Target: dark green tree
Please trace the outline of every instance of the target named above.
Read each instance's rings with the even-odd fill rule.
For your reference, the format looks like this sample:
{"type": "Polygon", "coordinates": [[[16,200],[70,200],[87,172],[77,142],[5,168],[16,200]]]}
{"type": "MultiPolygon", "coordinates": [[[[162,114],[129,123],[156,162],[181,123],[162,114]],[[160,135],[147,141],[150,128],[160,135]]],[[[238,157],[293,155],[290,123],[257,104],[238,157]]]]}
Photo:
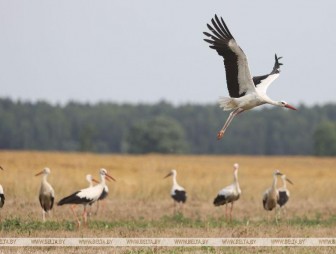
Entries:
{"type": "Polygon", "coordinates": [[[319,156],[335,156],[336,154],[336,122],[327,121],[323,121],[325,122],[320,123],[317,127],[314,134],[314,144],[315,154],[319,156]]]}
{"type": "Polygon", "coordinates": [[[187,150],[187,143],[186,143],[184,131],[180,124],[176,120],[166,117],[160,116],[151,120],[145,121],[140,122],[135,124],[130,130],[128,137],[128,152],[133,153],[149,153],[153,152],[160,153],[185,153],[187,150]]]}

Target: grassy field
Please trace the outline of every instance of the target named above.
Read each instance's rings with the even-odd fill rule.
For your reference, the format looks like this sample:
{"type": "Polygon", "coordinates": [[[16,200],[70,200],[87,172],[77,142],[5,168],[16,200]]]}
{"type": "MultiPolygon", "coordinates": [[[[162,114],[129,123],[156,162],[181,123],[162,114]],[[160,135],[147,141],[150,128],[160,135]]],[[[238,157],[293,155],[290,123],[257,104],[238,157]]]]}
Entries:
{"type": "MultiPolygon", "coordinates": [[[[181,237],[336,237],[336,204],[335,200],[336,186],[336,158],[294,157],[212,156],[175,156],[151,155],[139,156],[99,155],[79,153],[15,152],[3,150],[0,154],[0,165],[6,169],[0,172],[0,181],[6,193],[6,204],[1,210],[0,237],[181,237]],[[33,175],[45,167],[50,167],[51,173],[48,180],[55,189],[56,201],[68,194],[87,186],[85,175],[90,173],[98,179],[99,168],[104,167],[118,181],[108,183],[110,192],[104,209],[97,214],[90,216],[88,227],[77,229],[68,206],[54,207],[51,218],[47,217],[47,223],[41,223],[42,215],[38,200],[38,194],[41,178],[33,175]],[[264,190],[270,186],[272,181],[272,172],[278,168],[294,182],[294,186],[288,186],[291,191],[291,198],[277,225],[274,220],[274,213],[263,211],[261,200],[264,190]],[[241,199],[235,205],[233,222],[226,223],[224,217],[225,209],[212,206],[213,200],[219,190],[232,182],[233,165],[236,161],[240,164],[239,180],[242,191],[241,199]],[[188,191],[188,201],[182,214],[173,215],[173,202],[169,196],[172,180],[162,178],[173,168],[178,170],[177,180],[188,191]]],[[[205,253],[249,253],[253,251],[260,253],[334,253],[332,248],[224,248],[131,248],[117,248],[113,252],[130,253],[205,253]]],[[[42,248],[6,248],[1,253],[40,252],[42,248]]],[[[97,248],[85,248],[81,253],[95,253],[97,248]]],[[[47,248],[51,253],[59,251],[59,248],[47,248]]],[[[76,251],[76,248],[67,248],[68,251],[76,251]]],[[[82,212],[82,207],[78,206],[78,213],[82,212]]]]}

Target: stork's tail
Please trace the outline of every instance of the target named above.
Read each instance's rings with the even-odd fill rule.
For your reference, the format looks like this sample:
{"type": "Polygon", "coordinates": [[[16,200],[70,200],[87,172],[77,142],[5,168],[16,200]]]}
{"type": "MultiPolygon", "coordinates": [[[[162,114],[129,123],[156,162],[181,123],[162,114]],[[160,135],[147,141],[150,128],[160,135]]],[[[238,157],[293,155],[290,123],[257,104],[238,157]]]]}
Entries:
{"type": "Polygon", "coordinates": [[[237,106],[237,105],[233,98],[227,97],[220,97],[218,103],[219,101],[219,105],[221,109],[222,108],[225,111],[229,111],[236,108],[237,106]]]}

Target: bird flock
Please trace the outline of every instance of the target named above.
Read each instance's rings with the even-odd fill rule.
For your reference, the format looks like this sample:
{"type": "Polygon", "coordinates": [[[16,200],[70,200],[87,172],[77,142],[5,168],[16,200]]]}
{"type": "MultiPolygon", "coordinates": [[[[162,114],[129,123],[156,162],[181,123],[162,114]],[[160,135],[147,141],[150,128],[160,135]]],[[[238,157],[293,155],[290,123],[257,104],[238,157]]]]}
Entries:
{"type": "MultiPolygon", "coordinates": [[[[219,101],[219,106],[225,111],[231,111],[224,125],[217,134],[217,140],[222,139],[228,127],[234,118],[237,115],[261,105],[269,104],[294,110],[297,109],[284,101],[276,101],[271,99],[266,93],[269,86],[273,81],[279,77],[281,64],[278,60],[282,59],[275,54],[275,62],[272,70],[267,74],[259,76],[252,76],[248,64],[247,57],[234,38],[223,19],[216,15],[207,26],[210,32],[204,32],[206,42],[210,44],[210,48],[216,50],[219,55],[223,57],[226,75],[227,87],[230,97],[221,97],[219,101]]],[[[105,180],[116,180],[108,174],[106,169],[102,168],[99,172],[100,178],[100,182],[93,179],[91,175],[87,175],[86,178],[89,183],[88,187],[75,192],[63,198],[57,202],[57,206],[69,205],[79,227],[80,221],[75,210],[75,205],[83,205],[82,221],[86,224],[88,215],[87,206],[106,198],[108,194],[108,189],[105,180]],[[98,183],[93,186],[93,182],[98,183]]],[[[288,201],[290,194],[287,188],[286,182],[293,184],[286,176],[278,170],[274,170],[273,177],[271,186],[264,193],[262,199],[262,203],[265,210],[269,211],[276,210],[277,207],[284,207],[288,201]],[[284,186],[277,188],[277,180],[280,175],[284,186]]],[[[219,191],[213,202],[214,206],[220,206],[225,205],[225,216],[227,220],[232,220],[233,205],[240,197],[242,193],[238,180],[238,173],[239,165],[236,163],[233,168],[233,183],[219,191]],[[231,204],[230,212],[228,216],[228,204],[231,204]]],[[[35,176],[43,175],[39,195],[39,199],[43,213],[42,217],[45,222],[45,217],[53,208],[55,195],[54,190],[47,179],[51,169],[45,168],[35,176]]],[[[185,189],[176,182],[177,171],[173,168],[164,178],[172,176],[173,184],[170,194],[174,202],[174,212],[178,211],[182,213],[183,205],[187,200],[187,194],[185,189]]],[[[4,206],[5,200],[4,191],[0,184],[0,208],[4,206]]]]}
{"type": "MultiPolygon", "coordinates": [[[[83,205],[82,221],[87,225],[87,219],[88,215],[87,206],[103,200],[108,196],[108,188],[105,181],[117,181],[112,176],[108,174],[106,169],[102,168],[99,171],[100,181],[95,180],[90,174],[86,175],[86,180],[90,183],[88,187],[77,191],[63,198],[57,202],[57,206],[69,205],[79,228],[81,223],[74,208],[78,205],[83,205]],[[94,181],[97,185],[92,185],[94,181]]],[[[271,187],[266,190],[263,195],[262,202],[264,209],[268,211],[276,210],[275,208],[279,207],[280,208],[285,206],[289,199],[290,193],[287,188],[286,181],[292,184],[294,183],[278,170],[275,170],[273,174],[273,179],[271,187]],[[279,175],[281,177],[283,185],[279,188],[277,186],[277,179],[279,175]]],[[[232,221],[232,214],[234,202],[240,199],[242,192],[239,185],[238,174],[239,165],[236,162],[233,166],[233,183],[225,187],[219,191],[213,202],[214,206],[220,206],[225,205],[225,217],[227,221],[232,221]],[[228,216],[228,204],[231,204],[230,212],[228,216]]],[[[52,170],[46,167],[40,172],[34,175],[37,176],[43,175],[38,196],[41,208],[42,208],[42,219],[44,223],[46,220],[46,215],[53,209],[55,196],[55,191],[47,179],[52,170]]],[[[178,212],[183,213],[183,204],[185,204],[187,200],[187,193],[185,189],[177,183],[177,173],[176,169],[172,169],[164,178],[164,179],[172,176],[173,183],[170,194],[174,202],[174,213],[178,212]]],[[[5,200],[4,192],[2,187],[0,184],[0,208],[3,207],[5,200]]],[[[277,212],[275,217],[277,222],[277,212]]],[[[0,165],[0,169],[3,170],[3,169],[0,165]]]]}

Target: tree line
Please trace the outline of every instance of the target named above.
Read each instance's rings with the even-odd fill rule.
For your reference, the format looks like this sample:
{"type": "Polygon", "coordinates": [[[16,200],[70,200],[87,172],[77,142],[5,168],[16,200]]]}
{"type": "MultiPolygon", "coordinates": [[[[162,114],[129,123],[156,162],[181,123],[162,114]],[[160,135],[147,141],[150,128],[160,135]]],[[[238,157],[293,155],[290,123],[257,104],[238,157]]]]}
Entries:
{"type": "Polygon", "coordinates": [[[91,104],[70,102],[65,105],[52,105],[44,101],[33,103],[29,102],[15,101],[5,98],[0,98],[0,149],[22,149],[45,150],[74,151],[85,151],[101,153],[149,153],[154,152],[163,153],[218,154],[284,155],[336,155],[336,104],[328,104],[321,106],[310,106],[300,105],[297,111],[291,111],[281,108],[265,107],[242,114],[235,118],[221,141],[216,141],[216,135],[228,116],[228,112],[224,112],[215,104],[204,105],[190,104],[175,106],[164,101],[154,104],[131,104],[101,103],[91,104]]]}

